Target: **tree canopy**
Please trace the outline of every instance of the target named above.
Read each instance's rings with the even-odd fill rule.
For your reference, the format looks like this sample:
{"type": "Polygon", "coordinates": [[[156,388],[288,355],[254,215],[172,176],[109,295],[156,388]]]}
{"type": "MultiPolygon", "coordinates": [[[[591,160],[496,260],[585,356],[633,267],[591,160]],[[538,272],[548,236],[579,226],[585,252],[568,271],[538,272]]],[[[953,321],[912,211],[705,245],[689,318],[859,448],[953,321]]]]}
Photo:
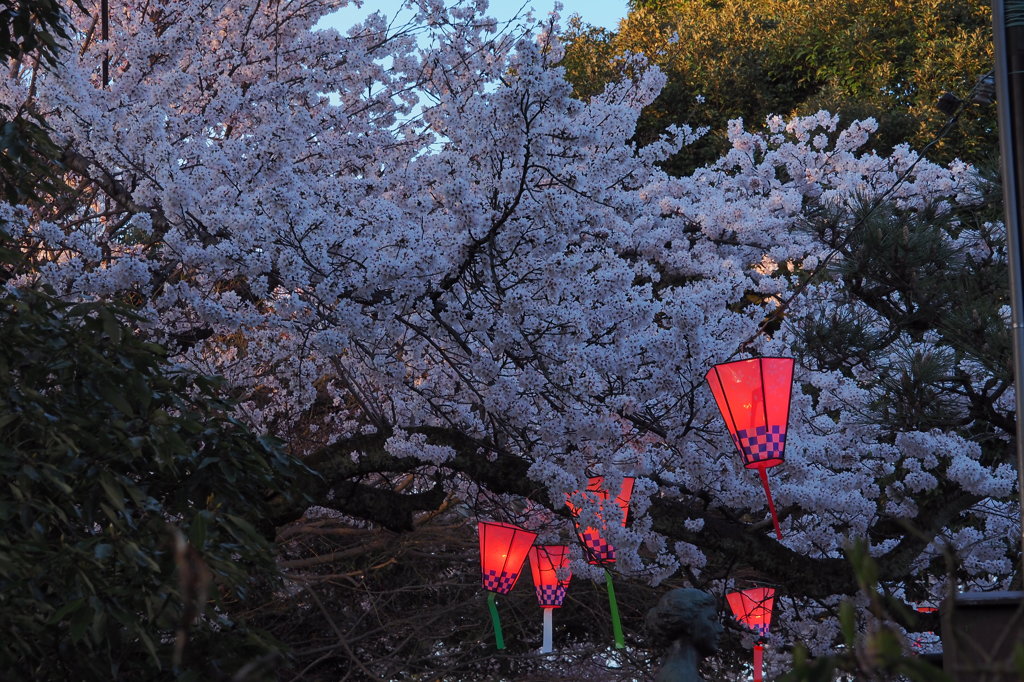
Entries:
{"type": "MultiPolygon", "coordinates": [[[[642,143],[650,142],[670,123],[709,126],[712,134],[667,163],[667,170],[681,172],[712,161],[726,149],[725,123],[740,117],[750,126],[760,126],[768,115],[811,115],[822,109],[838,114],[844,122],[873,116],[881,126],[869,145],[885,153],[901,142],[922,151],[936,136],[949,115],[935,107],[939,97],[948,91],[967,101],[980,80],[992,70],[991,13],[989,3],[978,0],[928,0],[924,2],[881,0],[663,0],[631,3],[631,10],[615,32],[589,27],[578,20],[570,27],[565,67],[578,96],[592,96],[629,64],[626,55],[638,52],[660,67],[669,79],[665,88],[641,116],[636,137],[642,143]]],[[[993,106],[971,105],[959,115],[955,128],[927,150],[930,159],[946,162],[958,157],[975,163],[994,159],[998,139],[993,106]]]]}
{"type": "MultiPolygon", "coordinates": [[[[965,162],[938,165],[899,143],[870,153],[876,121],[843,121],[825,112],[727,125],[722,156],[685,174],[668,174],[661,165],[700,140],[692,128],[676,125],[637,142],[636,127],[666,84],[666,74],[633,57],[617,78],[581,99],[566,78],[568,63],[556,20],[499,25],[472,3],[421,2],[416,17],[399,26],[378,13],[346,32],[312,29],[324,14],[345,2],[254,4],[241,0],[117,3],[106,44],[88,38],[93,15],[71,12],[71,50],[53,70],[37,73],[30,58],[14,63],[0,89],[3,103],[33,111],[49,125],[65,181],[39,200],[13,196],[0,205],[3,228],[25,261],[6,279],[9,290],[46,286],[71,307],[112,300],[132,310],[132,339],[163,346],[176,372],[226,377],[221,391],[246,430],[271,433],[311,469],[290,485],[315,503],[290,498],[283,486],[260,513],[278,531],[279,565],[292,579],[248,615],[293,648],[285,669],[299,679],[536,676],[636,677],[655,661],[639,622],[666,586],[696,586],[716,595],[756,581],[779,590],[768,665],[781,671],[796,640],[821,655],[844,643],[837,610],[861,585],[846,556],[854,538],[867,544],[882,592],[908,608],[937,600],[950,585],[1000,589],[1019,577],[1004,235],[986,179],[965,162]],[[529,595],[516,588],[507,654],[492,655],[475,553],[477,518],[517,523],[572,547],[574,579],[559,659],[532,655],[529,595]],[[754,473],[743,468],[703,378],[715,363],[756,356],[793,356],[797,362],[784,464],[771,472],[784,538],[777,541],[754,473]],[[606,509],[627,628],[627,651],[612,653],[591,580],[604,575],[585,561],[565,499],[597,474],[614,490],[625,475],[637,477],[627,525],[606,509]],[[110,83],[100,74],[109,53],[110,83]]],[[[155,445],[141,453],[152,466],[119,479],[125,487],[188,472],[155,445]]],[[[937,621],[893,613],[898,627],[937,630],[937,621]]],[[[250,468],[232,444],[216,466],[250,468]]],[[[740,663],[724,655],[709,664],[725,676],[740,663]]],[[[734,652],[753,637],[736,626],[728,638],[734,652]]],[[[855,627],[867,628],[879,614],[860,608],[855,627]]],[[[206,500],[169,486],[171,500],[206,500]]],[[[74,529],[96,543],[87,521],[74,529]]],[[[117,395],[96,394],[117,412],[117,395]]],[[[600,523],[585,509],[579,523],[600,523]]]]}

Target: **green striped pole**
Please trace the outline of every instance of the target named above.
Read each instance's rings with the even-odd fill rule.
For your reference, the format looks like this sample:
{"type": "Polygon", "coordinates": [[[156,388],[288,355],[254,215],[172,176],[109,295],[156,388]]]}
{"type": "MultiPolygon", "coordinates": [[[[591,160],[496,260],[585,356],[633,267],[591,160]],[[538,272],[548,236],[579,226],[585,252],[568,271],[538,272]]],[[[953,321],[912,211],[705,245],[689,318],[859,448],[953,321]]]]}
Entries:
{"type": "Polygon", "coordinates": [[[624,642],[624,638],[611,574],[609,570],[605,568],[606,582],[609,601],[615,646],[616,650],[625,648],[624,642]]]}
{"type": "Polygon", "coordinates": [[[502,651],[505,647],[499,616],[496,605],[496,597],[494,592],[488,592],[488,604],[491,615],[494,628],[496,644],[498,649],[502,651]]]}

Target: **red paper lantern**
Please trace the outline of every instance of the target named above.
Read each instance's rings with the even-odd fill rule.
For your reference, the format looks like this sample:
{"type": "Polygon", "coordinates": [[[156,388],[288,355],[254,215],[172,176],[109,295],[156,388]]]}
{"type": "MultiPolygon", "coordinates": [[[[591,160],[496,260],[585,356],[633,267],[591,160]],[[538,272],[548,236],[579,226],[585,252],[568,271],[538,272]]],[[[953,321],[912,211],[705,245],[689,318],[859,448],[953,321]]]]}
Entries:
{"type": "Polygon", "coordinates": [[[478,525],[483,588],[499,594],[507,594],[514,586],[519,576],[523,562],[536,538],[537,534],[507,523],[481,521],[478,525]]]}
{"type": "Polygon", "coordinates": [[[757,468],[766,494],[777,538],[783,538],[768,484],[766,469],[783,463],[788,421],[794,360],[790,358],[755,358],[715,365],[705,377],[746,468],[757,468]]]}
{"type": "MultiPolygon", "coordinates": [[[[938,611],[938,607],[924,605],[916,606],[916,611],[923,613],[934,613],[938,611]]],[[[914,640],[913,647],[919,649],[923,649],[924,645],[923,639],[919,637],[914,640]]],[[[932,631],[926,631],[923,633],[932,637],[936,634],[932,631]]]]}
{"type": "Polygon", "coordinates": [[[727,601],[736,619],[759,633],[760,637],[767,637],[769,630],[772,614],[774,599],[774,588],[753,588],[727,594],[727,601]]]}
{"type": "MultiPolygon", "coordinates": [[[[579,534],[586,548],[589,564],[602,564],[616,562],[615,548],[601,536],[599,530],[592,527],[588,527],[579,534]]],[[[610,497],[609,492],[603,488],[603,476],[589,478],[588,486],[583,496],[587,504],[597,504],[598,508],[597,516],[603,521],[603,514],[604,504],[610,497]]],[[[614,499],[622,511],[622,525],[625,526],[628,513],[628,506],[635,480],[633,477],[624,477],[622,483],[619,495],[614,499]]],[[[571,500],[578,492],[568,496],[567,504],[576,516],[582,511],[571,500]]],[[[602,524],[602,529],[607,527],[602,524]]]]}
{"type": "Polygon", "coordinates": [[[774,588],[754,588],[727,594],[727,601],[736,619],[760,634],[759,642],[754,645],[754,682],[762,682],[763,654],[763,640],[768,636],[774,601],[774,588]]]}
{"type": "Polygon", "coordinates": [[[562,545],[534,545],[529,552],[529,556],[532,575],[539,605],[544,608],[557,608],[562,606],[571,577],[568,568],[570,563],[568,546],[562,545]],[[561,579],[557,576],[561,572],[565,577],[561,579]]]}

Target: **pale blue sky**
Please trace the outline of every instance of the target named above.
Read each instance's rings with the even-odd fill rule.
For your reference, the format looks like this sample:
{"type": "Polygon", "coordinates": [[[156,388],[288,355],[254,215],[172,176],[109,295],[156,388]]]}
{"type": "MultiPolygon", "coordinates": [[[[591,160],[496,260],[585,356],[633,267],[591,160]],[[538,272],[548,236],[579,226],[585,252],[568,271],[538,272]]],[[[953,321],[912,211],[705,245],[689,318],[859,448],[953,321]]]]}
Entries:
{"type": "MultiPolygon", "coordinates": [[[[612,29],[616,28],[619,20],[624,17],[627,11],[627,0],[561,0],[563,21],[573,14],[578,14],[588,23],[612,29]]],[[[351,6],[340,10],[331,21],[325,21],[324,25],[345,29],[374,11],[382,11],[388,16],[393,16],[399,12],[404,0],[366,0],[360,9],[351,6]]],[[[553,9],[555,0],[491,0],[488,14],[501,21],[511,18],[523,5],[532,6],[538,19],[553,9]]]]}

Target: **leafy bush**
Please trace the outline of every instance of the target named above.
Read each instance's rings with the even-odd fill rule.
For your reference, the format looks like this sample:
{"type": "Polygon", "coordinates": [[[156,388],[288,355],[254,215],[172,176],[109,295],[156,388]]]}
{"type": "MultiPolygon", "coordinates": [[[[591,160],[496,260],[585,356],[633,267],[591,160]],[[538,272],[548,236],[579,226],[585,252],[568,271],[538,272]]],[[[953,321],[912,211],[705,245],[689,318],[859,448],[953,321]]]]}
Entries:
{"type": "Polygon", "coordinates": [[[285,490],[303,468],[271,440],[257,437],[230,416],[230,406],[216,398],[217,380],[174,372],[166,365],[164,349],[132,335],[125,323],[133,317],[128,309],[97,303],[66,304],[41,291],[17,289],[0,296],[0,462],[4,484],[0,490],[0,663],[6,679],[221,679],[245,670],[250,679],[275,650],[274,644],[233,617],[257,585],[269,586],[275,577],[273,540],[262,533],[267,495],[285,490]]]}

